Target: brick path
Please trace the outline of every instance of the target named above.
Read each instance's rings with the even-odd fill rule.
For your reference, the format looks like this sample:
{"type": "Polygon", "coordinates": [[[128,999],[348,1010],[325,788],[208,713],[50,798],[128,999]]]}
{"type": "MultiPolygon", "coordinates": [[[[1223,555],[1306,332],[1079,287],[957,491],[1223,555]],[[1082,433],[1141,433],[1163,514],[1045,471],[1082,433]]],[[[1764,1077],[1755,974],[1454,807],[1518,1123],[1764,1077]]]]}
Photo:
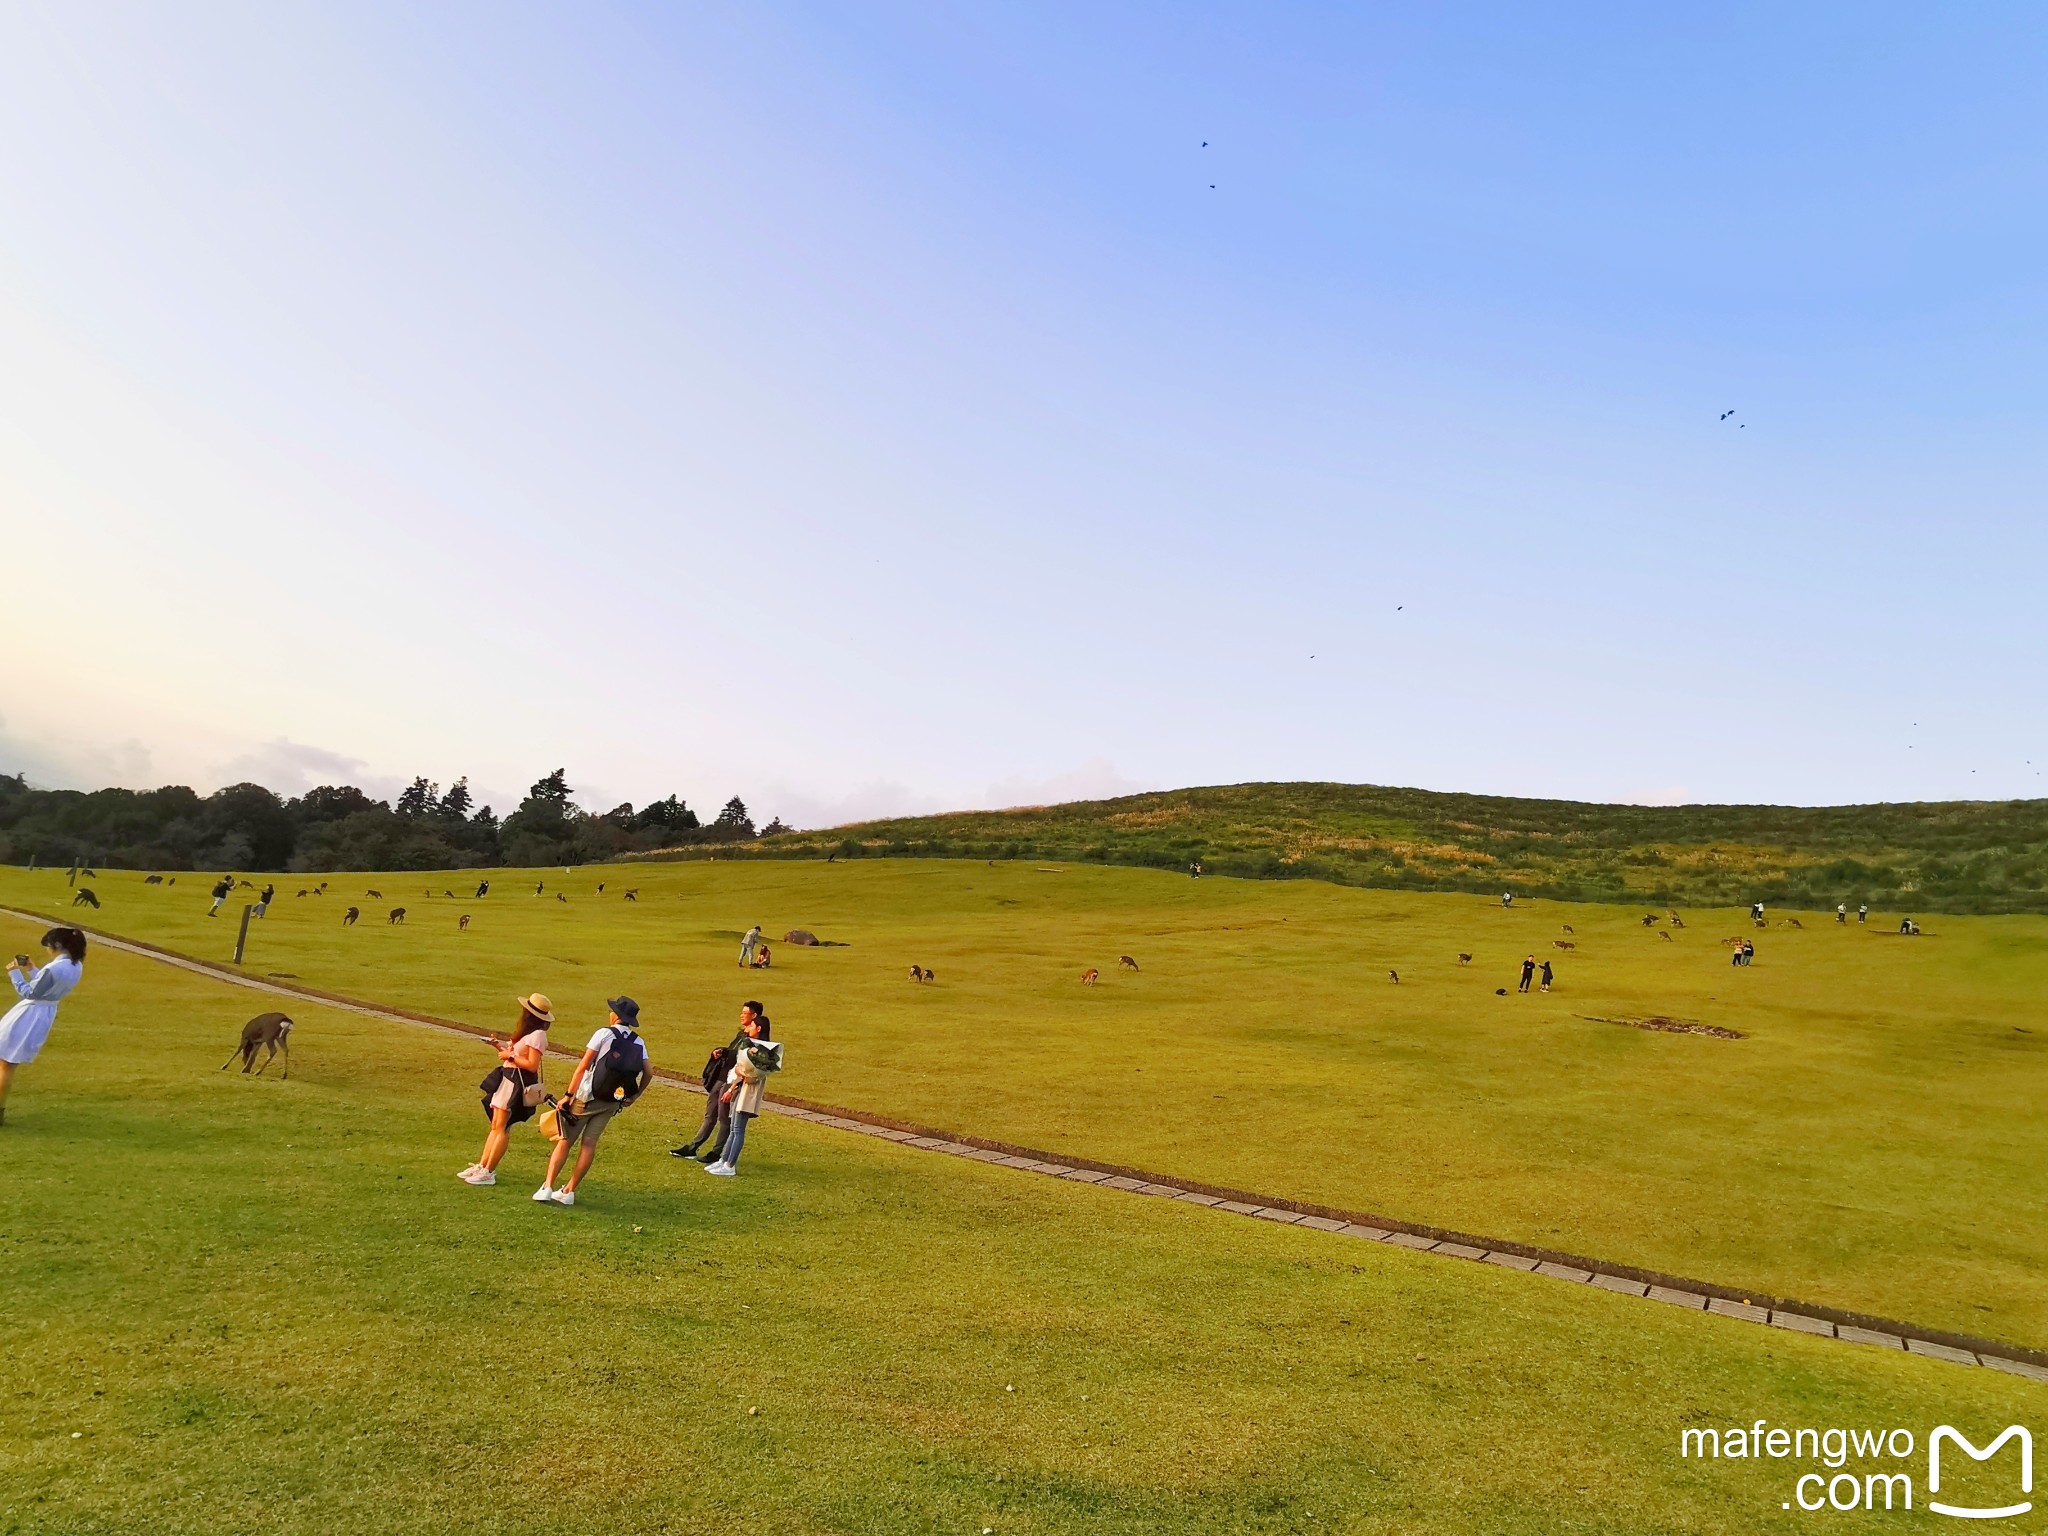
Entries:
{"type": "MultiPolygon", "coordinates": [[[[1313,1229],[1343,1240],[1376,1242],[1468,1262],[1479,1262],[1735,1320],[1973,1366],[1978,1365],[2048,1383],[2048,1353],[1811,1304],[1805,1304],[1500,1240],[1200,1184],[1173,1177],[918,1127],[871,1114],[780,1097],[764,1102],[765,1111],[926,1151],[1153,1198],[1171,1199],[1226,1215],[1313,1229]]],[[[248,989],[308,1001],[356,1014],[477,1038],[480,1032],[445,1019],[255,977],[144,943],[88,930],[96,943],[248,989]]],[[[657,1078],[671,1086],[702,1093],[695,1080],[657,1069],[657,1078]]],[[[33,922],[60,922],[45,915],[0,907],[0,913],[33,922]]]]}

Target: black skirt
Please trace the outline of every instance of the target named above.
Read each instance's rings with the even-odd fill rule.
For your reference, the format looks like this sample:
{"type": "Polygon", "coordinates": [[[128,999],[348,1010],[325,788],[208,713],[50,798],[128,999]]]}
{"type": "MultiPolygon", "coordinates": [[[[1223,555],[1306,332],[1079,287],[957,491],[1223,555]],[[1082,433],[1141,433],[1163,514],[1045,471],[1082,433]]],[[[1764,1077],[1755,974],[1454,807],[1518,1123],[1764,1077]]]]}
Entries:
{"type": "Polygon", "coordinates": [[[517,1068],[501,1065],[490,1072],[481,1082],[482,1108],[487,1120],[493,1116],[492,1101],[502,1083],[509,1077],[516,1086],[510,1101],[507,1126],[521,1123],[534,1117],[538,1107],[526,1105],[523,1101],[524,1073],[517,1068]]]}

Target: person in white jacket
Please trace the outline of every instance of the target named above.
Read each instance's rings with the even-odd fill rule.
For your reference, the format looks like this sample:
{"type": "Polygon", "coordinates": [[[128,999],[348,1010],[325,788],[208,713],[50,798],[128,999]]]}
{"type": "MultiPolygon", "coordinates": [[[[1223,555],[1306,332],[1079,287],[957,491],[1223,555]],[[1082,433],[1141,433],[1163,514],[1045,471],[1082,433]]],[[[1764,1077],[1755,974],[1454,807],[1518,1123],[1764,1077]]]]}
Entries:
{"type": "Polygon", "coordinates": [[[36,1059],[57,1015],[58,1003],[76,987],[82,977],[82,963],[86,950],[86,936],[76,928],[59,926],[47,932],[41,941],[51,958],[44,966],[24,969],[25,957],[18,957],[7,965],[8,976],[21,999],[0,1021],[0,1122],[4,1122],[5,1102],[15,1069],[36,1059]]]}
{"type": "Polygon", "coordinates": [[[729,1073],[723,1095],[731,1110],[731,1124],[720,1159],[706,1167],[706,1172],[715,1176],[734,1177],[749,1122],[758,1115],[766,1077],[782,1065],[782,1045],[772,1041],[770,1021],[765,1014],[756,1013],[743,1023],[749,1042],[739,1050],[737,1061],[729,1073]]]}

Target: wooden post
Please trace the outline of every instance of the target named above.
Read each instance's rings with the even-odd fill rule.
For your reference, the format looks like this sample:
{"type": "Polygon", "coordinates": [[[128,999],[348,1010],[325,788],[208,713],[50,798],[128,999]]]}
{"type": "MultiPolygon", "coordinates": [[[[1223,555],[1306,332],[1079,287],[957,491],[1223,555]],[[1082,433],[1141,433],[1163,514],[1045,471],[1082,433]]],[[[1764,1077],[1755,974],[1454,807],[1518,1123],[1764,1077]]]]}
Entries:
{"type": "Polygon", "coordinates": [[[233,963],[237,965],[242,964],[253,906],[244,903],[233,959],[233,963]]]}

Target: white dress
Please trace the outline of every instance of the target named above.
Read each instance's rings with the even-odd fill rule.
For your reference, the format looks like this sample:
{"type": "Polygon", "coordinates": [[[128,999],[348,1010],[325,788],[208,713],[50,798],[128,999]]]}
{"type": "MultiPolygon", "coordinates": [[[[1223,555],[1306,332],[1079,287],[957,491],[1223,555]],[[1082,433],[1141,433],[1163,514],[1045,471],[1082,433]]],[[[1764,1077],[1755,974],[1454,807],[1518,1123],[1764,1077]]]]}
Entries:
{"type": "Polygon", "coordinates": [[[45,1042],[57,1012],[57,1003],[76,987],[82,975],[82,964],[66,956],[25,974],[18,971],[8,973],[22,999],[0,1021],[0,1060],[17,1065],[32,1062],[45,1042]]]}

